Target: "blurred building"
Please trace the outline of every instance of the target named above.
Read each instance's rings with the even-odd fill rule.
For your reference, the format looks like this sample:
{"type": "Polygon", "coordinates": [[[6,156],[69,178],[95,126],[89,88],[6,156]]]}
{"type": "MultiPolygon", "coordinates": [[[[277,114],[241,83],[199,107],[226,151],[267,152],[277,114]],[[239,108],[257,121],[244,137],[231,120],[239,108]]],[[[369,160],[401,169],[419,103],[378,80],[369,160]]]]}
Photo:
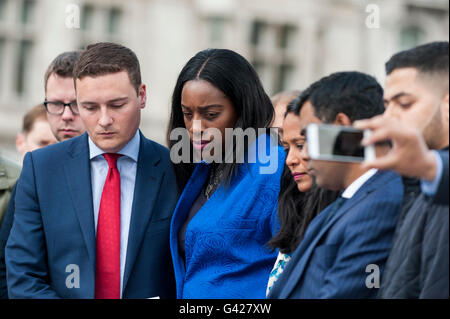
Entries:
{"type": "Polygon", "coordinates": [[[212,47],[230,48],[242,54],[255,66],[269,95],[285,89],[302,89],[311,82],[331,72],[342,70],[359,70],[375,75],[382,83],[384,79],[384,62],[395,52],[429,41],[449,39],[449,2],[445,0],[216,0],[0,0],[0,151],[14,159],[14,137],[20,129],[23,114],[36,103],[44,100],[43,76],[47,66],[56,55],[64,51],[83,48],[87,44],[99,41],[111,41],[123,44],[133,49],[140,59],[143,79],[148,91],[148,103],[143,112],[142,130],[146,136],[164,144],[172,90],[179,72],[188,59],[201,49],[212,47]]]}

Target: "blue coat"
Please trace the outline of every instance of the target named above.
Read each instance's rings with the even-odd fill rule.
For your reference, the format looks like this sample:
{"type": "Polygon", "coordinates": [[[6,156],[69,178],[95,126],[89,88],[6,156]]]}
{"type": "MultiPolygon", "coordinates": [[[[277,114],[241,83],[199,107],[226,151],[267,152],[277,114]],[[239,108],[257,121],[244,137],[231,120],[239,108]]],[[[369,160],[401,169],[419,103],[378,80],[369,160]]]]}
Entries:
{"type": "MultiPolygon", "coordinates": [[[[6,249],[6,256],[8,292],[11,298],[95,298],[95,272],[96,242],[89,159],[88,136],[84,135],[26,154],[21,177],[18,182],[16,195],[14,221],[6,249]],[[68,265],[78,265],[79,287],[65,284],[70,274],[76,275],[76,269],[68,265]]],[[[154,142],[146,139],[141,135],[128,244],[122,298],[174,297],[175,291],[168,241],[171,216],[177,200],[177,190],[174,172],[167,149],[154,142]]]]}
{"type": "Polygon", "coordinates": [[[380,277],[376,278],[377,274],[382,274],[392,244],[392,240],[403,198],[403,188],[400,176],[392,172],[377,172],[349,199],[328,219],[328,213],[332,208],[332,204],[314,218],[308,227],[303,240],[293,254],[291,259],[272,289],[268,297],[272,299],[335,298],[374,298],[379,291],[376,287],[370,288],[366,286],[366,279],[371,284],[380,283],[380,277]],[[369,265],[378,265],[378,271],[373,268],[369,265]]]}
{"type": "MultiPolygon", "coordinates": [[[[273,140],[271,146],[272,156],[276,169],[272,174],[261,174],[260,168],[266,165],[261,162],[262,155],[258,153],[256,163],[249,163],[248,168],[243,164],[239,165],[239,174],[232,179],[229,189],[220,186],[189,223],[185,238],[186,266],[178,250],[178,231],[185,221],[192,205],[207,180],[210,165],[203,163],[197,165],[180,198],[174,213],[171,227],[170,242],[175,274],[178,298],[192,299],[199,298],[264,298],[269,275],[276,259],[276,254],[265,245],[272,237],[277,218],[276,211],[281,176],[284,166],[285,152],[273,140]]],[[[264,134],[257,141],[270,140],[264,134]]],[[[252,145],[250,159],[254,154],[255,144],[252,145]]]]}

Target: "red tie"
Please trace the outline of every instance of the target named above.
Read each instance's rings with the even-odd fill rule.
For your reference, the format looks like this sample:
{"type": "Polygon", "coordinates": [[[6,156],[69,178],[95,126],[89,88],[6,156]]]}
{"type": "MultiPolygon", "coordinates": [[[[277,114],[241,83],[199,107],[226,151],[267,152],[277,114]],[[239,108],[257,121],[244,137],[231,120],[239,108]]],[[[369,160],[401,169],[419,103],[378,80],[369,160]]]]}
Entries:
{"type": "Polygon", "coordinates": [[[120,202],[121,193],[120,182],[120,174],[117,168],[117,159],[122,155],[106,153],[102,154],[108,163],[109,169],[103,189],[100,205],[97,229],[96,252],[96,271],[95,294],[95,299],[120,299],[120,202]]]}

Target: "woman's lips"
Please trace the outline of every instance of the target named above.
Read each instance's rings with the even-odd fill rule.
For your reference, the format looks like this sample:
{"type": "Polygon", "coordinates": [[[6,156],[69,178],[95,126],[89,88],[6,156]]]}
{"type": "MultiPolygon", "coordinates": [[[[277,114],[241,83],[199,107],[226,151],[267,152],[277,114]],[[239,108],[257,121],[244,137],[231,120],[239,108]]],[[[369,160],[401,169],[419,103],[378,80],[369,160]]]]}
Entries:
{"type": "Polygon", "coordinates": [[[197,150],[203,150],[206,146],[207,145],[211,142],[209,141],[193,141],[193,148],[197,150]]]}
{"type": "Polygon", "coordinates": [[[302,173],[298,173],[296,172],[292,174],[294,178],[295,181],[296,179],[296,181],[300,179],[306,175],[308,174],[304,172],[302,173]]]}

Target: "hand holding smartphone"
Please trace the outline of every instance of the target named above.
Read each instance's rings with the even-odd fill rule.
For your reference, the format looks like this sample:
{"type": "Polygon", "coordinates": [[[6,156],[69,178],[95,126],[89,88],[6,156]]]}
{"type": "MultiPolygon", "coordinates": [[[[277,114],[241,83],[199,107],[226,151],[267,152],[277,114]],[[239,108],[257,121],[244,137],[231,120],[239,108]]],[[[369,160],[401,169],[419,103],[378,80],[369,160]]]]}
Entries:
{"type": "Polygon", "coordinates": [[[362,139],[370,135],[370,130],[359,130],[352,127],[326,124],[309,124],[306,131],[307,136],[308,150],[311,159],[316,160],[347,162],[361,162],[371,160],[375,158],[375,150],[373,145],[364,147],[361,143],[362,139]]]}

